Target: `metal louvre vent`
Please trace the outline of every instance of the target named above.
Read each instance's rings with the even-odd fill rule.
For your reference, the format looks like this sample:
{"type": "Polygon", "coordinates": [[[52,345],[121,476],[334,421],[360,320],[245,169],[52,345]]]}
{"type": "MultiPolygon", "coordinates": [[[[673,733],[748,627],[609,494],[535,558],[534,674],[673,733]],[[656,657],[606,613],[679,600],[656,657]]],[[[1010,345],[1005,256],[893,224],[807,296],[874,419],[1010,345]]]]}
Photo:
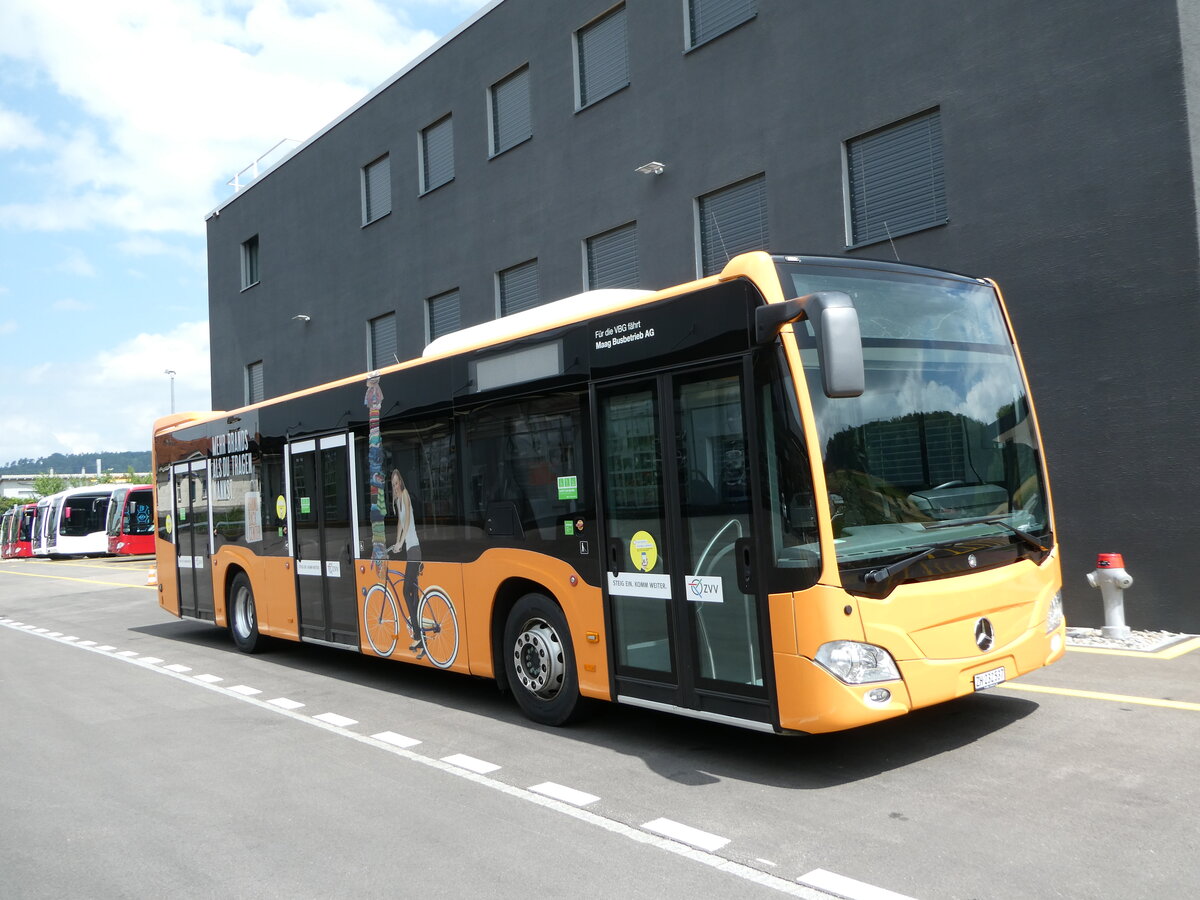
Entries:
{"type": "Polygon", "coordinates": [[[860,245],[943,224],[947,221],[942,133],[939,110],[931,112],[846,142],[850,245],[860,245]]]}
{"type": "Polygon", "coordinates": [[[632,223],[587,239],[587,289],[592,290],[607,288],[637,288],[639,279],[638,240],[636,223],[632,223]]]}
{"type": "Polygon", "coordinates": [[[448,116],[422,131],[422,192],[428,192],[454,179],[454,155],[452,116],[448,116]]]}
{"type": "Polygon", "coordinates": [[[577,32],[577,43],[579,66],[579,106],[583,107],[600,99],[629,84],[626,11],[623,5],[577,32]]]}
{"type": "Polygon", "coordinates": [[[369,353],[368,368],[374,369],[393,364],[398,361],[397,352],[398,347],[397,338],[396,317],[394,312],[369,320],[369,353]]]}
{"type": "Polygon", "coordinates": [[[427,303],[428,307],[429,340],[431,341],[457,330],[461,327],[460,294],[458,290],[453,290],[429,299],[427,303]]]}
{"type": "Polygon", "coordinates": [[[499,272],[500,315],[504,316],[536,307],[541,304],[537,262],[536,259],[499,272]]]}
{"type": "Polygon", "coordinates": [[[699,198],[699,213],[701,268],[702,276],[717,274],[733,256],[746,251],[765,249],[769,244],[768,233],[765,176],[760,175],[699,198]]]}
{"type": "Polygon", "coordinates": [[[368,224],[389,213],[391,209],[390,158],[386,155],[363,168],[363,200],[364,224],[368,224]]]}
{"type": "Polygon", "coordinates": [[[532,135],[529,83],[529,68],[528,65],[491,88],[492,135],[492,155],[498,154],[522,142],[532,135]]]}
{"type": "Polygon", "coordinates": [[[757,0],[688,0],[689,47],[694,47],[726,32],[757,15],[757,0]]]}

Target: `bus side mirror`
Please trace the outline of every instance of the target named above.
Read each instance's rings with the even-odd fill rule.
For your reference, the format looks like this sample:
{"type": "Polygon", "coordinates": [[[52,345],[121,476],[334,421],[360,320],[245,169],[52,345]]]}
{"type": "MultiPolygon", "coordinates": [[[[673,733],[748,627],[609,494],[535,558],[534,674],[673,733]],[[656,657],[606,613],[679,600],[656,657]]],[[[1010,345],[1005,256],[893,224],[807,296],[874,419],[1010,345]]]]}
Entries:
{"type": "Polygon", "coordinates": [[[780,303],[758,307],[755,312],[756,341],[761,345],[772,341],[781,327],[804,317],[811,323],[817,343],[818,357],[825,395],[832,398],[860,396],[866,388],[860,329],[856,310],[849,295],[840,291],[820,291],[780,303]]]}

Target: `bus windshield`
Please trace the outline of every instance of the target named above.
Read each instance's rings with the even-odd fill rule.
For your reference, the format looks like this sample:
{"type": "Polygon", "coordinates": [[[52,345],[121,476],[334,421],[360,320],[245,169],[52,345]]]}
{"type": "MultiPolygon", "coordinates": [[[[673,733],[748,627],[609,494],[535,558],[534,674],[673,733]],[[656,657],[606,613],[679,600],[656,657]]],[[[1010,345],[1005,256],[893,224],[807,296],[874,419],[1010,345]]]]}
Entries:
{"type": "Polygon", "coordinates": [[[813,407],[827,482],[837,558],[842,570],[892,564],[926,551],[993,538],[991,543],[1049,545],[1048,505],[1026,390],[994,288],[984,282],[953,276],[940,277],[857,268],[781,264],[781,278],[788,297],[824,290],[844,291],[852,298],[860,321],[865,369],[865,390],[860,397],[831,399],[823,393],[815,342],[807,322],[798,322],[795,329],[813,407]]]}

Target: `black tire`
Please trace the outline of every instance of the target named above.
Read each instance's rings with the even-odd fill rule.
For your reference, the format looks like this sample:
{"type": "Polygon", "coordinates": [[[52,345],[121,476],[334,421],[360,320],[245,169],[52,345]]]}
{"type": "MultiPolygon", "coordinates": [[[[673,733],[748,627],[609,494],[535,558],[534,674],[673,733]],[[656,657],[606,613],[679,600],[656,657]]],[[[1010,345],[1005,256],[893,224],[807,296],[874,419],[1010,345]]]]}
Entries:
{"type": "Polygon", "coordinates": [[[502,648],[507,681],[520,707],[527,717],[541,724],[558,726],[577,718],[586,708],[578,689],[578,680],[571,639],[565,616],[554,602],[542,594],[532,593],[520,598],[510,612],[506,623],[502,648]]]}
{"type": "Polygon", "coordinates": [[[266,640],[259,632],[254,598],[249,579],[245,574],[239,572],[234,578],[230,587],[227,612],[230,631],[237,649],[250,654],[260,652],[264,647],[266,640]]]}

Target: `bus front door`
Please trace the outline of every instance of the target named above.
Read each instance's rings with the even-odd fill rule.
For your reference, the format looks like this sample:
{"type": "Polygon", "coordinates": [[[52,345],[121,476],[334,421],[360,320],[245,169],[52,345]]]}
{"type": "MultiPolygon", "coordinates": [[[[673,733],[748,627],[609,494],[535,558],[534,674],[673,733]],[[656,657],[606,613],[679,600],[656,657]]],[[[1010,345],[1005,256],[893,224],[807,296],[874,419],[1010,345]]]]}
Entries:
{"type": "Polygon", "coordinates": [[[618,698],[622,702],[688,712],[704,718],[748,720],[766,729],[771,718],[768,690],[769,668],[764,665],[764,601],[754,579],[751,455],[748,444],[748,377],[742,361],[598,387],[596,401],[606,535],[606,589],[618,698]]]}
{"type": "Polygon", "coordinates": [[[288,467],[291,554],[295,561],[301,639],[347,647],[359,648],[357,608],[354,571],[354,541],[353,476],[347,434],[339,434],[289,444],[288,467]]]}
{"type": "Polygon", "coordinates": [[[208,465],[206,460],[173,465],[172,474],[174,502],[174,538],[176,546],[181,615],[211,620],[215,619],[213,591],[210,566],[212,547],[211,520],[208,491],[208,465]]]}

